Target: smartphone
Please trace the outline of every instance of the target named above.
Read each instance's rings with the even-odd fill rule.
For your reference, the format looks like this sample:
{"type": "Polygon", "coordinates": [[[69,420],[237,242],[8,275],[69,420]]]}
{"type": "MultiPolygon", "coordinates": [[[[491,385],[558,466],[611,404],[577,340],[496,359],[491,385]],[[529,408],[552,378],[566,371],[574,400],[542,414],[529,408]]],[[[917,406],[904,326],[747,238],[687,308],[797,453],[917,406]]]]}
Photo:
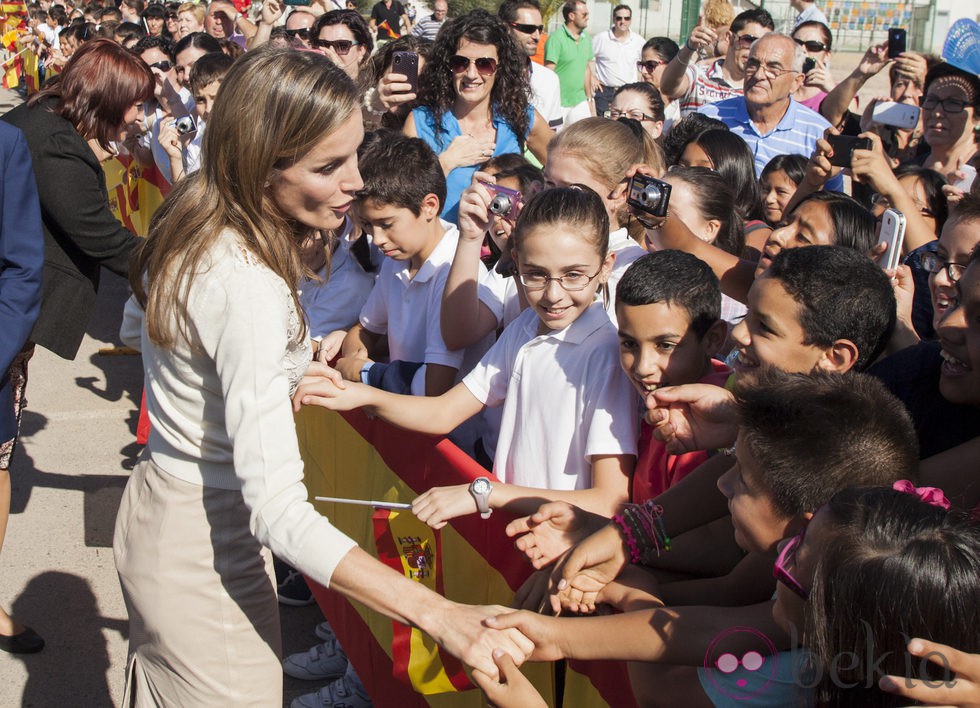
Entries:
{"type": "Polygon", "coordinates": [[[949,184],[954,187],[958,188],[964,192],[969,192],[977,175],[977,169],[969,165],[964,165],[959,168],[960,172],[964,173],[964,177],[949,184]]]}
{"type": "Polygon", "coordinates": [[[830,159],[830,164],[839,167],[851,167],[852,155],[855,149],[863,149],[870,150],[872,147],[872,142],[870,138],[862,138],[854,136],[844,135],[828,135],[826,139],[830,144],[833,151],[833,155],[830,159]]]}
{"type": "Polygon", "coordinates": [[[803,75],[807,74],[816,67],[816,60],[811,57],[806,57],[803,64],[803,75]]]}
{"type": "Polygon", "coordinates": [[[888,208],[882,215],[878,242],[887,244],[886,250],[878,259],[878,264],[884,269],[889,270],[894,269],[900,264],[906,227],[906,219],[902,213],[894,209],[888,208]]]}
{"type": "Polygon", "coordinates": [[[887,125],[906,130],[913,130],[918,124],[921,110],[919,106],[891,101],[883,101],[875,104],[872,114],[872,120],[877,123],[887,125]]]}
{"type": "Polygon", "coordinates": [[[889,28],[888,33],[888,42],[887,57],[894,59],[906,51],[907,33],[905,28],[889,28]]]}
{"type": "Polygon", "coordinates": [[[418,77],[419,57],[418,53],[410,51],[397,51],[393,53],[392,72],[407,76],[406,82],[412,86],[409,93],[418,93],[418,77]]]}

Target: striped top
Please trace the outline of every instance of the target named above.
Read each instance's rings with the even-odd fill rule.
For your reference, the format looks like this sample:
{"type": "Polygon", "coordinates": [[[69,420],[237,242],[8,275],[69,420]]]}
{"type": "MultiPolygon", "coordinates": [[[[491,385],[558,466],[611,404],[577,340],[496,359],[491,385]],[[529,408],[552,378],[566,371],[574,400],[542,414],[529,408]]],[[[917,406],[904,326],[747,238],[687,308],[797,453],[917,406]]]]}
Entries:
{"type": "MultiPolygon", "coordinates": [[[[755,169],[758,177],[767,163],[778,155],[799,154],[809,158],[815,148],[816,142],[830,125],[820,114],[802,105],[791,98],[786,112],[775,128],[763,135],[749,117],[745,97],[736,97],[702,107],[700,113],[721,120],[729,127],[730,131],[743,139],[748,145],[754,157],[755,169]]],[[[830,191],[843,191],[843,177],[839,174],[828,182],[825,188],[830,191]]]]}
{"type": "Polygon", "coordinates": [[[686,116],[692,113],[699,112],[702,107],[734,97],[743,96],[743,88],[732,86],[725,80],[723,70],[724,59],[719,59],[706,67],[699,64],[691,64],[686,70],[689,86],[688,90],[679,100],[681,116],[686,116]]]}
{"type": "Polygon", "coordinates": [[[418,22],[414,25],[411,34],[433,42],[445,20],[436,20],[432,15],[418,22]]]}

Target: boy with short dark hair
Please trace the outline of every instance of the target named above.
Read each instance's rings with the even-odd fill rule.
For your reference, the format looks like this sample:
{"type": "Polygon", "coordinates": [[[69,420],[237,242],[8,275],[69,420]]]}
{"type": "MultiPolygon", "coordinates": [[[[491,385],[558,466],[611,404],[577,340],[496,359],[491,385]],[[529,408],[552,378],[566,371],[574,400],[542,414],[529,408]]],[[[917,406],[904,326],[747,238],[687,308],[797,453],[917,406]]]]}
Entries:
{"type": "MultiPolygon", "coordinates": [[[[386,258],[373,291],[361,311],[360,320],[346,335],[337,367],[346,380],[366,382],[392,392],[437,396],[449,390],[458,379],[468,350],[447,348],[440,330],[441,300],[458,239],[458,227],[438,218],[446,196],[446,181],[437,157],[423,141],[382,129],[366,138],[359,151],[359,165],[364,185],[354,206],[358,221],[386,258]],[[387,347],[391,365],[377,363],[387,347]]],[[[477,358],[482,351],[472,352],[477,358]]]]}
{"type": "Polygon", "coordinates": [[[189,73],[189,85],[196,104],[196,112],[201,121],[207,121],[214,103],[215,98],[224,76],[230,69],[234,60],[224,52],[210,52],[196,60],[189,73]]]}

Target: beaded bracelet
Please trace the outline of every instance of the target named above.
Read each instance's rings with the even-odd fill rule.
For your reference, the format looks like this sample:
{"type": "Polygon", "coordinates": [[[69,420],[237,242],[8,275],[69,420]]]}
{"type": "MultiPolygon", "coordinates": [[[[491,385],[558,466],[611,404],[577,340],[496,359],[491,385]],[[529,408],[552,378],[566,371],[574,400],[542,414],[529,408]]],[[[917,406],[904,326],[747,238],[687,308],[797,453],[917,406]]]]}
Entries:
{"type": "Polygon", "coordinates": [[[630,550],[630,559],[631,563],[636,564],[640,562],[640,551],[635,537],[630,527],[626,522],[623,515],[617,514],[612,517],[612,521],[619,527],[630,550]]]}
{"type": "Polygon", "coordinates": [[[631,551],[631,563],[648,563],[654,556],[670,550],[671,543],[662,519],[663,508],[649,500],[642,504],[629,504],[625,506],[621,515],[616,515],[613,519],[623,532],[624,537],[631,551]]]}

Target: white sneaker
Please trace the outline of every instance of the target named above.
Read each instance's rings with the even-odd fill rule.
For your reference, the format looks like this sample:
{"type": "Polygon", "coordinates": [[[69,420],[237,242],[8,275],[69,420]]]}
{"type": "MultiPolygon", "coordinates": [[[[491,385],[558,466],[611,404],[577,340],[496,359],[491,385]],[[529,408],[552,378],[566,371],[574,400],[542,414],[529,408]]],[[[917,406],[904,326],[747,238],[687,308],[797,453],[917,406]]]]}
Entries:
{"type": "Polygon", "coordinates": [[[341,646],[335,638],[317,645],[307,651],[290,655],[283,662],[283,672],[292,677],[305,680],[332,680],[343,676],[348,666],[348,660],[341,646]]]}
{"type": "Polygon", "coordinates": [[[325,620],[316,626],[314,631],[316,636],[320,639],[325,642],[336,640],[336,636],[329,621],[325,620]]]}
{"type": "Polygon", "coordinates": [[[290,708],[372,708],[373,704],[366,690],[354,670],[352,665],[348,664],[348,669],[345,675],[315,692],[298,697],[291,702],[290,708]]]}

